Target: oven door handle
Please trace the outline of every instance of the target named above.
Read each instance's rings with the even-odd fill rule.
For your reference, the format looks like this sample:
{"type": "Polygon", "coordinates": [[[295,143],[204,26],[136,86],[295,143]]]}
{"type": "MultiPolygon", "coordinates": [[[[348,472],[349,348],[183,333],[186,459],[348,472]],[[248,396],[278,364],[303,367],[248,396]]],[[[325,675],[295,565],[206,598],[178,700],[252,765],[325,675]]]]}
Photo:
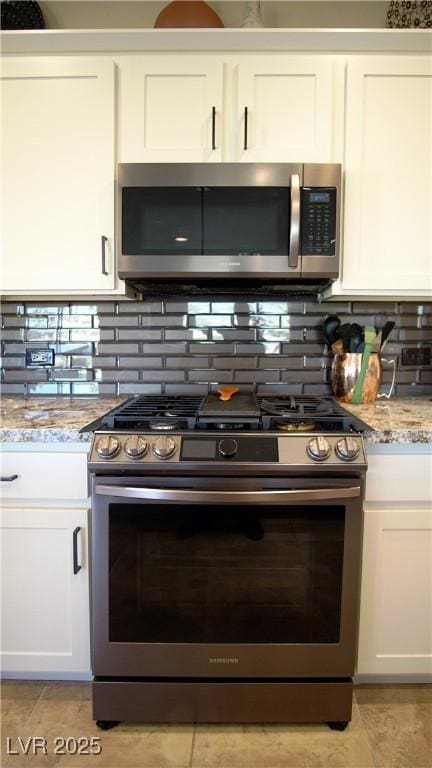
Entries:
{"type": "Polygon", "coordinates": [[[95,490],[97,495],[135,499],[171,502],[188,502],[233,503],[237,502],[250,504],[271,503],[287,503],[309,501],[334,500],[356,498],[360,496],[361,490],[359,486],[340,488],[304,489],[282,490],[284,489],[267,490],[233,491],[205,490],[179,489],[102,485],[96,485],[95,490]]]}

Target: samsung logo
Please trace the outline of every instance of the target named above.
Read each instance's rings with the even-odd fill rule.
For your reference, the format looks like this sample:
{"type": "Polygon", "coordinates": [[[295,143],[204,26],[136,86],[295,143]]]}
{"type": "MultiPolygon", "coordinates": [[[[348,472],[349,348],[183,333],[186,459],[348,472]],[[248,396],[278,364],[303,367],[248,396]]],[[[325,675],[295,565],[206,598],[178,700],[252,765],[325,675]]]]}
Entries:
{"type": "Polygon", "coordinates": [[[209,657],[209,663],[212,664],[235,664],[239,663],[239,659],[236,657],[209,657]]]}

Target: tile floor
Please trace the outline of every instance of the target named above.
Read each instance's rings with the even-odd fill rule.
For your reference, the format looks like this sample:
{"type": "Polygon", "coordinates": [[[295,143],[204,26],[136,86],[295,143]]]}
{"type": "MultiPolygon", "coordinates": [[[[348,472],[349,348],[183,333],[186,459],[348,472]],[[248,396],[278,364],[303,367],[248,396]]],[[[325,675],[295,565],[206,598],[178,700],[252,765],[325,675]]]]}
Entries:
{"type": "Polygon", "coordinates": [[[1,740],[3,768],[39,767],[118,768],[432,768],[432,686],[414,685],[362,686],[356,688],[352,722],[345,732],[330,731],[325,725],[309,726],[206,726],[170,725],[166,726],[135,724],[121,725],[111,731],[103,732],[97,729],[91,715],[91,691],[89,683],[4,682],[1,691],[2,717],[1,740]],[[53,754],[53,739],[60,737],[100,737],[102,749],[100,755],[58,756],[53,754]],[[29,755],[7,754],[7,736],[15,751],[19,751],[17,737],[25,744],[29,736],[44,737],[47,741],[47,754],[29,755]]]}

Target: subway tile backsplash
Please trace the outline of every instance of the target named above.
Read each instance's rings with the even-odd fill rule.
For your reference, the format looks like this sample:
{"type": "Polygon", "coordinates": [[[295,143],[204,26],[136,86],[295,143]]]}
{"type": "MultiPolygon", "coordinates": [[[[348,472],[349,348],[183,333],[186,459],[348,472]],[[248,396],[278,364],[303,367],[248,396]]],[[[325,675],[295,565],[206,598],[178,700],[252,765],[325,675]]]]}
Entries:
{"type": "MultiPolygon", "coordinates": [[[[432,346],[432,303],[343,302],[324,304],[311,300],[237,301],[151,300],[140,302],[60,303],[21,303],[5,302],[2,307],[2,390],[3,394],[52,395],[69,395],[186,393],[203,394],[223,383],[234,383],[241,388],[264,392],[330,394],[329,375],[332,355],[326,347],[322,334],[322,321],[327,314],[337,313],[343,322],[356,322],[381,327],[388,318],[397,323],[385,351],[385,356],[397,358],[397,395],[432,394],[432,368],[401,367],[401,347],[432,346]],[[47,368],[25,368],[25,349],[51,347],[56,351],[55,367],[47,368]]],[[[389,370],[385,372],[383,388],[387,386],[391,375],[389,370]]]]}

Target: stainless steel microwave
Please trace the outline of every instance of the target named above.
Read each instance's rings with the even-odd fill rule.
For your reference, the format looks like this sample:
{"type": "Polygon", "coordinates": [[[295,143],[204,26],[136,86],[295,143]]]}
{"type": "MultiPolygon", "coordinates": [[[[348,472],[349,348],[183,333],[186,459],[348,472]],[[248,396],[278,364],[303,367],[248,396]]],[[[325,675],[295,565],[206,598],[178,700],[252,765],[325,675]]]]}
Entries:
{"type": "Polygon", "coordinates": [[[118,229],[119,277],[136,284],[144,281],[179,280],[199,283],[200,279],[258,280],[284,282],[312,282],[323,284],[338,276],[341,185],[341,166],[337,164],[306,164],[214,163],[200,164],[119,164],[118,169],[118,229]]]}

